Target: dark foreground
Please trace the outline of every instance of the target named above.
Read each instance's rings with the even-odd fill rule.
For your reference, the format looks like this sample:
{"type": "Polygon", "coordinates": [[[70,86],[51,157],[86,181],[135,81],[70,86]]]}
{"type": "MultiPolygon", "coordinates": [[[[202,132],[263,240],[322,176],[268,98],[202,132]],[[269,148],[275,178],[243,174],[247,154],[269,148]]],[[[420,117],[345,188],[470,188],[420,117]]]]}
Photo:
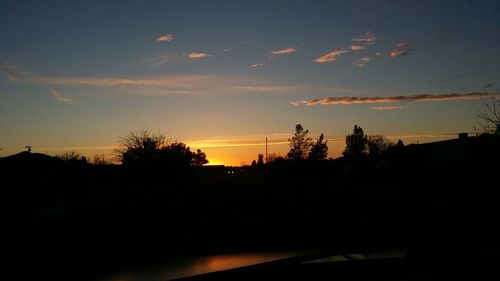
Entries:
{"type": "Polygon", "coordinates": [[[407,273],[427,279],[454,276],[464,279],[498,276],[497,270],[500,236],[498,181],[500,146],[499,137],[483,137],[409,146],[376,157],[350,160],[344,159],[314,163],[283,162],[227,174],[225,170],[200,169],[181,173],[162,170],[131,170],[118,166],[96,166],[77,162],[64,162],[42,155],[25,153],[0,159],[2,214],[2,280],[50,279],[55,280],[93,280],[132,268],[186,257],[239,252],[320,249],[334,253],[354,253],[376,251],[393,248],[409,248],[409,257],[392,260],[360,261],[303,264],[295,259],[274,263],[270,271],[257,269],[215,278],[238,279],[263,274],[278,279],[293,277],[311,280],[321,272],[349,280],[357,277],[394,280],[407,273]],[[437,268],[442,275],[428,275],[437,268]]]}

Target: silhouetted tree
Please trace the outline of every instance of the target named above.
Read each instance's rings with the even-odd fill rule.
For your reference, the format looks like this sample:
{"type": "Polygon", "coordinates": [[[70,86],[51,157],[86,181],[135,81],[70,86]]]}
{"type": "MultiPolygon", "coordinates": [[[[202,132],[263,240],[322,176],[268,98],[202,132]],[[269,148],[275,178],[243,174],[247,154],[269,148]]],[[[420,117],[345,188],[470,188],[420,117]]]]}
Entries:
{"type": "Polygon", "coordinates": [[[394,145],[390,140],[382,135],[371,135],[373,136],[368,136],[367,141],[368,150],[369,154],[370,155],[375,156],[373,155],[378,155],[382,152],[386,150],[390,147],[394,145]]]}
{"type": "Polygon", "coordinates": [[[308,154],[311,147],[312,139],[307,136],[309,130],[304,130],[301,124],[297,124],[295,129],[295,133],[293,137],[288,140],[291,148],[287,155],[289,159],[294,160],[301,160],[306,158],[308,154]]]}
{"type": "Polygon", "coordinates": [[[258,154],[257,165],[259,166],[263,166],[264,164],[264,155],[261,153],[258,154]]]}
{"type": "Polygon", "coordinates": [[[197,152],[193,154],[192,165],[193,166],[202,166],[209,163],[209,162],[206,158],[206,154],[199,149],[197,149],[197,152]]]}
{"type": "Polygon", "coordinates": [[[483,104],[483,109],[480,109],[478,113],[477,118],[476,124],[473,125],[477,133],[484,133],[500,135],[500,96],[497,92],[497,94],[485,94],[481,96],[483,104]]]}
{"type": "Polygon", "coordinates": [[[323,160],[327,158],[328,152],[327,140],[324,140],[324,136],[325,135],[321,134],[317,141],[313,144],[312,143],[311,149],[307,158],[314,161],[323,160]]]}
{"type": "Polygon", "coordinates": [[[129,135],[120,139],[121,144],[118,151],[122,164],[138,166],[150,164],[156,161],[159,155],[159,150],[165,147],[165,136],[158,134],[155,135],[151,134],[149,130],[142,130],[138,131],[132,132],[129,135]]]}
{"type": "Polygon", "coordinates": [[[285,157],[281,155],[275,153],[271,153],[270,155],[269,153],[268,159],[268,163],[280,162],[285,161],[285,157]]]}
{"type": "Polygon", "coordinates": [[[395,146],[398,147],[402,148],[403,146],[404,148],[404,144],[402,140],[398,140],[395,146]]]}
{"type": "Polygon", "coordinates": [[[207,163],[206,155],[200,150],[193,152],[183,142],[166,142],[164,136],[160,134],[154,135],[146,130],[136,132],[132,132],[126,137],[121,139],[121,146],[119,150],[121,154],[121,160],[123,165],[156,168],[162,167],[173,171],[184,170],[192,166],[200,166],[207,163]]]}
{"type": "Polygon", "coordinates": [[[367,137],[364,133],[362,128],[359,126],[355,125],[353,130],[353,134],[347,135],[346,138],[346,147],[343,153],[344,157],[358,157],[366,153],[367,145],[367,137]]]}

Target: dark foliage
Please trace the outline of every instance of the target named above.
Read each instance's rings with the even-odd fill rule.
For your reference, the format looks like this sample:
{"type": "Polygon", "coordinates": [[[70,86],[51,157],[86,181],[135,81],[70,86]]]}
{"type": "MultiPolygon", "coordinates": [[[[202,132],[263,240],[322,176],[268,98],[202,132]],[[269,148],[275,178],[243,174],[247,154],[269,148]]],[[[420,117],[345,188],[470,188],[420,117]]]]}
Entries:
{"type": "Polygon", "coordinates": [[[145,129],[143,131],[133,132],[126,137],[122,139],[122,143],[121,147],[118,151],[121,157],[122,164],[127,167],[138,168],[145,170],[156,170],[161,169],[165,172],[185,172],[191,167],[198,167],[208,163],[205,153],[198,149],[196,152],[192,152],[183,142],[167,142],[163,135],[154,135],[145,129]]]}
{"type": "Polygon", "coordinates": [[[394,146],[394,144],[388,139],[382,135],[372,135],[367,137],[367,143],[368,151],[369,155],[374,156],[380,155],[382,152],[388,149],[392,146],[394,146]]]}
{"type": "Polygon", "coordinates": [[[353,134],[347,135],[346,138],[346,147],[343,153],[345,157],[359,158],[361,156],[367,154],[367,143],[368,139],[366,135],[364,134],[363,129],[359,126],[355,125],[353,130],[353,134]]]}
{"type": "Polygon", "coordinates": [[[306,159],[309,153],[312,143],[312,139],[307,136],[309,130],[305,130],[301,124],[297,124],[295,128],[295,133],[293,137],[288,140],[291,148],[287,155],[289,159],[297,161],[297,160],[301,160],[306,159]]]}
{"type": "Polygon", "coordinates": [[[313,144],[312,143],[311,149],[308,156],[308,159],[313,161],[324,160],[327,158],[328,152],[327,140],[324,140],[324,136],[325,135],[321,134],[317,141],[313,144]]]}

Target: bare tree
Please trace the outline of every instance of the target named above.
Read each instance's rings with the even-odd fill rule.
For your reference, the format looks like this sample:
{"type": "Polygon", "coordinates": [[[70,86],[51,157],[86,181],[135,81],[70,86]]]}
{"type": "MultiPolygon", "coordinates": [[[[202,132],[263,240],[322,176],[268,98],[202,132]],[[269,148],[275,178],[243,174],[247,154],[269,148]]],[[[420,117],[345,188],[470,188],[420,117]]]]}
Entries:
{"type": "Polygon", "coordinates": [[[70,161],[81,160],[84,158],[80,153],[73,151],[69,151],[71,152],[66,152],[59,154],[57,154],[54,156],[60,159],[66,161],[70,161]]]}
{"type": "Polygon", "coordinates": [[[93,156],[92,163],[95,165],[107,165],[111,164],[111,161],[107,159],[105,154],[96,154],[93,156]]]}
{"type": "Polygon", "coordinates": [[[481,95],[481,99],[483,104],[483,108],[479,110],[477,115],[477,119],[474,125],[474,129],[478,134],[485,133],[500,135],[500,96],[497,90],[497,94],[486,94],[481,95]]]}

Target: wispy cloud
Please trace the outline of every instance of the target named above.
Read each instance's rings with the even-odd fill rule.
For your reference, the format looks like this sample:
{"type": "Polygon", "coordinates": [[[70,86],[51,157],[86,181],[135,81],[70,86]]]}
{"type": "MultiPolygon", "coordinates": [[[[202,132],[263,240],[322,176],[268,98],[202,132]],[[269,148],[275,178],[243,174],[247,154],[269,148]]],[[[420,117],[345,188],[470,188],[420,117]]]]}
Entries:
{"type": "Polygon", "coordinates": [[[314,60],[314,62],[319,63],[326,63],[335,61],[336,59],[340,57],[344,54],[348,52],[349,51],[342,49],[338,49],[340,50],[334,50],[321,56],[314,60]]]}
{"type": "Polygon", "coordinates": [[[188,54],[187,57],[191,59],[199,59],[204,58],[211,57],[211,55],[206,53],[194,52],[192,52],[188,54]]]}
{"type": "Polygon", "coordinates": [[[371,107],[372,110],[384,111],[387,110],[400,110],[408,108],[405,106],[374,106],[376,107],[371,107]]]}
{"type": "Polygon", "coordinates": [[[253,64],[248,67],[252,68],[256,68],[264,66],[264,63],[256,63],[258,64],[253,64]]]}
{"type": "Polygon", "coordinates": [[[360,51],[365,49],[366,47],[359,45],[352,45],[351,48],[352,51],[360,51]]]}
{"type": "MultiPolygon", "coordinates": [[[[76,87],[84,87],[107,88],[123,93],[164,96],[173,95],[213,95],[237,93],[289,93],[292,91],[296,91],[301,87],[293,85],[281,85],[260,79],[252,79],[245,77],[234,75],[153,75],[137,77],[57,77],[37,75],[33,75],[23,70],[24,71],[9,72],[8,75],[4,75],[8,80],[14,83],[22,83],[53,86],[76,87]]],[[[71,103],[75,101],[68,98],[55,91],[50,96],[62,102],[71,103]]],[[[0,63],[0,70],[5,68],[0,63]]],[[[18,65],[14,69],[22,69],[18,65]]]]}
{"type": "Polygon", "coordinates": [[[370,32],[365,32],[365,33],[359,36],[352,39],[352,41],[362,43],[360,44],[368,45],[373,44],[375,43],[377,38],[370,32]]]}
{"type": "Polygon", "coordinates": [[[395,46],[396,49],[390,52],[390,56],[393,57],[398,57],[403,56],[408,54],[412,49],[410,49],[410,44],[405,42],[400,42],[402,43],[397,43],[395,46]]]}
{"type": "Polygon", "coordinates": [[[77,101],[73,99],[65,96],[60,93],[60,92],[53,90],[48,94],[51,96],[51,97],[60,102],[67,104],[73,104],[77,101]]]}
{"type": "Polygon", "coordinates": [[[148,58],[143,61],[146,64],[150,66],[155,67],[162,66],[168,64],[180,64],[185,62],[189,59],[185,56],[180,54],[174,53],[162,53],[148,58]]]}
{"type": "Polygon", "coordinates": [[[485,84],[481,86],[481,89],[493,88],[495,85],[494,83],[487,83],[489,84],[485,84]]]}
{"type": "Polygon", "coordinates": [[[362,104],[383,103],[406,102],[414,102],[421,101],[419,102],[439,101],[462,100],[467,100],[480,99],[482,95],[485,95],[485,93],[473,92],[474,93],[458,94],[458,93],[438,95],[422,95],[404,96],[382,97],[333,97],[322,99],[314,99],[290,102],[290,104],[295,105],[298,103],[303,104],[308,106],[321,105],[338,105],[342,104],[346,105],[351,104],[362,104]]]}
{"type": "Polygon", "coordinates": [[[341,94],[348,95],[360,95],[367,92],[357,89],[342,88],[333,86],[299,84],[293,83],[276,83],[266,79],[237,75],[184,75],[180,74],[108,77],[54,76],[36,75],[24,70],[19,66],[11,67],[0,64],[0,70],[9,69],[16,69],[3,76],[13,83],[18,83],[48,86],[52,88],[67,88],[76,87],[81,88],[90,87],[98,89],[105,89],[105,92],[112,94],[130,94],[164,96],[181,95],[212,96],[230,94],[276,94],[294,94],[306,92],[311,93],[316,93],[321,96],[341,94]]]}
{"type": "Polygon", "coordinates": [[[391,50],[390,56],[393,57],[398,57],[403,56],[408,54],[408,51],[406,50],[393,50],[392,52],[391,50]]]}
{"type": "Polygon", "coordinates": [[[269,53],[272,55],[287,55],[292,54],[296,52],[296,49],[292,47],[288,47],[288,48],[272,51],[269,53]]]}
{"type": "Polygon", "coordinates": [[[398,43],[394,46],[398,49],[408,49],[410,46],[410,44],[406,42],[402,42],[398,43]]]}
{"type": "Polygon", "coordinates": [[[164,34],[162,35],[157,38],[156,37],[156,41],[161,42],[169,42],[173,41],[173,35],[171,34],[164,34]]]}
{"type": "Polygon", "coordinates": [[[24,77],[29,76],[29,72],[25,71],[22,67],[16,64],[0,59],[0,74],[6,78],[8,80],[12,81],[16,81],[24,77]]]}
{"type": "Polygon", "coordinates": [[[301,87],[293,86],[281,86],[261,85],[252,85],[250,86],[234,86],[233,89],[237,91],[241,91],[249,93],[266,93],[279,92],[284,93],[294,91],[300,88],[301,87]]]}
{"type": "Polygon", "coordinates": [[[354,63],[355,66],[359,67],[363,67],[367,65],[371,62],[371,58],[369,57],[363,57],[361,58],[354,63]]]}

